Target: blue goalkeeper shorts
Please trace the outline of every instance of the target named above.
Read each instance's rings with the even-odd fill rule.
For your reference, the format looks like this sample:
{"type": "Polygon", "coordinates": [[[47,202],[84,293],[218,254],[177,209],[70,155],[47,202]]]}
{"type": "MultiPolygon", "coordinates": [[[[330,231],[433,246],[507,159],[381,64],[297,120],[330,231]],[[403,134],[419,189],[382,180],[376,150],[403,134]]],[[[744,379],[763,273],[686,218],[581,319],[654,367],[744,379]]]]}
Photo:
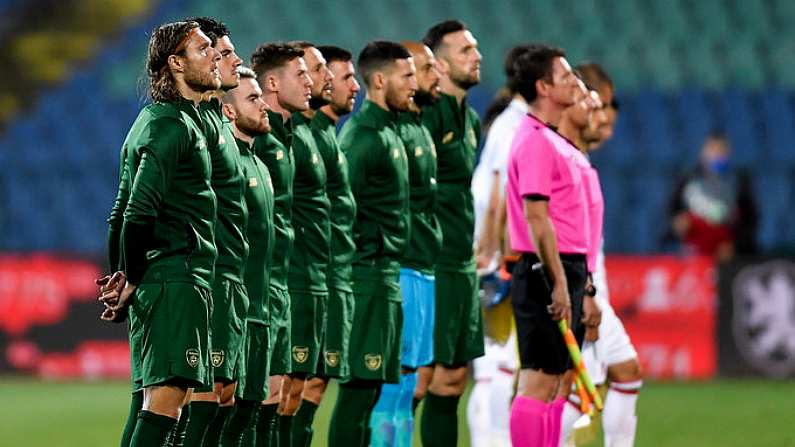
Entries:
{"type": "Polygon", "coordinates": [[[433,364],[434,354],[435,286],[434,275],[427,275],[412,269],[402,268],[400,272],[400,285],[402,294],[403,320],[401,364],[405,368],[412,369],[433,364]]]}

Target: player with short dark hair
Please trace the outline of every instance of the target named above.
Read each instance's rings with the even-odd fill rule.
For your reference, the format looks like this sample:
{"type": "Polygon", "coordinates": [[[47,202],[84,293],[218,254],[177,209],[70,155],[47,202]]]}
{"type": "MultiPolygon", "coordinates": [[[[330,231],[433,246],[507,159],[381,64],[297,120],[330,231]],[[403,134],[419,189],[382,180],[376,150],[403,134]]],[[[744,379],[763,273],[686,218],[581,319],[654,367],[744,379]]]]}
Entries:
{"type": "Polygon", "coordinates": [[[359,55],[358,64],[367,87],[367,99],[359,111],[346,122],[340,134],[340,145],[349,162],[351,189],[358,206],[353,231],[356,249],[353,260],[353,291],[355,298],[354,318],[349,343],[349,375],[340,386],[330,426],[329,443],[331,447],[365,446],[369,444],[368,422],[383,383],[398,383],[400,375],[400,343],[402,316],[399,278],[400,264],[409,236],[409,185],[407,160],[404,146],[396,130],[396,112],[410,110],[417,82],[410,53],[399,43],[385,41],[374,41],[366,45],[359,55]]]}
{"type": "Polygon", "coordinates": [[[482,318],[478,296],[478,282],[473,246],[474,220],[473,199],[470,187],[481,132],[478,115],[466,102],[467,91],[480,82],[480,63],[482,58],[475,38],[462,22],[453,20],[440,23],[429,29],[423,41],[435,55],[441,75],[441,95],[436,103],[423,108],[422,120],[433,139],[437,153],[437,201],[436,212],[443,234],[443,245],[435,266],[436,302],[434,336],[434,371],[426,397],[421,428],[424,445],[455,445],[457,441],[458,422],[457,407],[467,382],[467,364],[484,353],[482,318]]]}
{"type": "MultiPolygon", "coordinates": [[[[304,51],[304,59],[312,85],[308,109],[292,115],[296,169],[294,189],[294,205],[301,205],[303,209],[319,208],[319,204],[311,202],[322,196],[327,207],[325,214],[311,216],[306,211],[302,213],[305,217],[294,217],[295,222],[301,221],[303,225],[323,226],[322,230],[315,229],[316,240],[302,240],[296,243],[297,248],[304,251],[309,249],[303,244],[309,244],[320,252],[306,261],[322,267],[323,277],[310,278],[314,281],[324,281],[323,287],[313,286],[318,291],[325,289],[321,294],[292,289],[293,302],[312,303],[303,311],[293,310],[293,340],[307,340],[301,343],[309,348],[310,361],[315,361],[314,365],[304,364],[294,357],[293,365],[300,365],[304,381],[300,386],[300,394],[294,399],[297,410],[292,419],[292,444],[307,445],[311,442],[314,415],[322,397],[319,389],[324,383],[325,358],[322,347],[325,339],[329,293],[328,279],[331,274],[330,269],[331,231],[330,200],[327,193],[328,178],[327,165],[323,159],[324,141],[320,140],[312,125],[317,109],[330,100],[333,77],[322,54],[310,41],[293,41],[289,44],[304,51]],[[314,186],[322,185],[322,191],[315,189],[313,197],[304,192],[312,179],[316,179],[314,186]],[[306,389],[310,382],[314,388],[306,389]],[[297,332],[298,327],[303,327],[303,331],[297,332]],[[299,301],[296,294],[303,295],[299,301]]],[[[299,386],[291,386],[291,393],[298,392],[299,386]]],[[[307,281],[301,280],[298,288],[303,288],[307,281]]],[[[298,216],[298,210],[294,209],[294,216],[298,216]]],[[[307,233],[301,228],[302,234],[307,233]]]]}
{"type": "Polygon", "coordinates": [[[435,309],[435,291],[434,264],[441,248],[442,234],[434,211],[436,191],[436,150],[430,134],[423,124],[421,107],[431,105],[439,99],[440,93],[439,85],[440,77],[433,54],[427,46],[419,42],[408,41],[402,43],[411,53],[417,72],[417,88],[411,110],[398,113],[397,130],[405,146],[409,169],[411,232],[406,251],[401,259],[400,282],[403,304],[403,317],[400,384],[385,384],[370,421],[372,432],[371,446],[410,445],[413,433],[413,401],[422,399],[427,390],[433,363],[433,333],[435,309]],[[425,371],[424,381],[419,382],[417,371],[422,367],[425,371]]]}
{"type": "Polygon", "coordinates": [[[238,85],[239,77],[237,70],[242,63],[235,51],[228,28],[223,23],[208,17],[196,17],[187,20],[197,22],[202,30],[210,39],[214,49],[222,56],[218,64],[222,87],[200,103],[199,110],[203,121],[212,163],[212,186],[216,195],[217,209],[215,232],[215,243],[218,250],[213,283],[213,297],[211,358],[215,386],[195,389],[190,397],[191,403],[183,413],[172,440],[174,445],[200,445],[212,421],[217,434],[234,404],[234,393],[245,362],[244,340],[245,336],[245,321],[249,298],[244,283],[243,273],[249,250],[248,242],[244,232],[248,219],[244,196],[244,181],[231,127],[226,123],[221,110],[220,96],[238,85]],[[222,418],[214,420],[220,404],[222,418]]]}
{"type": "MultiPolygon", "coordinates": [[[[304,378],[287,376],[293,372],[297,357],[306,363],[308,352],[302,349],[296,350],[292,339],[294,319],[291,314],[299,311],[295,306],[298,298],[293,299],[292,294],[295,286],[298,245],[293,249],[296,232],[302,233],[296,215],[294,179],[296,178],[297,162],[293,141],[294,113],[308,109],[312,86],[303,57],[305,51],[286,43],[268,43],[258,46],[251,57],[251,64],[263,92],[263,99],[269,107],[268,115],[272,130],[268,135],[257,137],[255,141],[255,152],[269,168],[275,191],[275,215],[276,239],[270,283],[271,334],[270,393],[261,406],[255,432],[259,442],[277,442],[287,446],[291,443],[292,417],[300,403],[300,394],[303,387],[304,378]]],[[[301,324],[314,326],[313,320],[309,321],[304,318],[301,324]]],[[[305,261],[307,252],[300,254],[305,261]]]]}
{"type": "Polygon", "coordinates": [[[338,47],[321,47],[305,46],[306,62],[314,84],[310,105],[312,109],[304,114],[312,117],[311,125],[317,147],[325,165],[327,176],[326,188],[330,204],[330,253],[327,277],[329,296],[325,314],[325,325],[316,374],[308,379],[304,388],[301,405],[293,421],[293,443],[299,445],[309,445],[313,436],[312,425],[315,413],[322,400],[330,378],[342,378],[347,376],[347,351],[353,317],[354,304],[351,283],[351,263],[355,247],[352,237],[352,227],[355,214],[355,203],[351,192],[346,158],[339,148],[336,133],[336,123],[341,116],[351,112],[359,85],[356,80],[350,52],[338,47]]]}
{"type": "Polygon", "coordinates": [[[512,404],[511,423],[511,437],[514,445],[559,445],[560,419],[564,401],[554,399],[565,372],[571,368],[568,352],[557,324],[557,320],[566,319],[580,345],[584,335],[584,325],[596,318],[583,309],[583,300],[588,274],[586,255],[589,251],[589,219],[586,193],[581,166],[588,163],[584,156],[552,127],[559,125],[564,110],[574,104],[578,84],[562,50],[540,44],[521,55],[516,62],[517,79],[525,80],[517,85],[517,90],[529,104],[529,112],[514,137],[508,168],[508,183],[506,197],[512,250],[522,255],[513,270],[512,287],[512,301],[517,328],[521,366],[517,396],[512,404]],[[532,268],[539,262],[542,269],[532,268]]]}
{"type": "Polygon", "coordinates": [[[142,407],[134,424],[128,422],[121,444],[137,447],[163,444],[179,419],[188,391],[211,383],[209,321],[212,302],[211,290],[216,251],[214,233],[215,195],[211,187],[211,162],[199,108],[202,96],[221,87],[218,65],[220,57],[196,22],[175,22],[156,27],[150,38],[147,59],[150,97],[153,103],[142,109],[121,149],[119,192],[111,214],[109,242],[112,267],[121,269],[100,299],[107,305],[102,319],[116,319],[129,305],[131,357],[134,391],[142,390],[142,407]]]}

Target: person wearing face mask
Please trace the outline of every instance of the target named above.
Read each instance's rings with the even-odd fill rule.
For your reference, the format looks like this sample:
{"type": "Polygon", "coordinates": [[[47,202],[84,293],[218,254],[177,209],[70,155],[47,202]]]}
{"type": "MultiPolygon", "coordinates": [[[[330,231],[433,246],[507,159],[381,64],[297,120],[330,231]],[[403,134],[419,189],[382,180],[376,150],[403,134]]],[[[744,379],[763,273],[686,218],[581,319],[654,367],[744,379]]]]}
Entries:
{"type": "Polygon", "coordinates": [[[725,136],[714,131],[706,139],[702,148],[699,166],[679,184],[673,195],[670,206],[671,229],[670,234],[680,241],[685,252],[713,257],[720,261],[725,261],[733,257],[735,253],[753,253],[755,246],[754,240],[757,217],[756,206],[751,198],[749,180],[742,174],[732,169],[730,158],[731,151],[729,142],[725,136]]]}

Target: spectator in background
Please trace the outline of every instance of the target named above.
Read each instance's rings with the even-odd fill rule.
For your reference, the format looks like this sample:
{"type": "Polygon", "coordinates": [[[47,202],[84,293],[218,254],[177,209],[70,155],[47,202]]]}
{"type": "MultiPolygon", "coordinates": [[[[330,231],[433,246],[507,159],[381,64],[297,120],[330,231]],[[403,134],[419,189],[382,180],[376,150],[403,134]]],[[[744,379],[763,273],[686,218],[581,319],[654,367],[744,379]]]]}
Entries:
{"type": "Polygon", "coordinates": [[[714,131],[706,139],[702,149],[699,166],[678,185],[672,198],[670,207],[671,225],[670,234],[679,240],[687,252],[715,257],[718,261],[725,261],[732,258],[735,254],[749,254],[755,252],[755,237],[757,221],[757,211],[751,195],[750,182],[746,173],[732,168],[730,161],[731,150],[729,142],[725,136],[714,131]]]}

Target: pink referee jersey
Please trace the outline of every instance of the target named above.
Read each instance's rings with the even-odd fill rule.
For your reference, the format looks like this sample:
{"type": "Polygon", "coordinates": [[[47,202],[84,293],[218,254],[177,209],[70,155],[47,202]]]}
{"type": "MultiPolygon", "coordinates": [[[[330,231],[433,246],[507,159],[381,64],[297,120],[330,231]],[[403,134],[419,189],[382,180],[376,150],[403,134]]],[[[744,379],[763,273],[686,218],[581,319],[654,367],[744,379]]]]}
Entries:
{"type": "Polygon", "coordinates": [[[556,232],[559,253],[576,254],[588,254],[590,234],[588,214],[588,205],[583,176],[583,162],[588,160],[567,140],[529,113],[521,122],[513,141],[508,167],[508,180],[506,196],[509,231],[512,249],[518,253],[536,252],[529,231],[529,226],[524,215],[524,198],[530,196],[543,196],[549,199],[549,215],[556,232]]]}
{"type": "Polygon", "coordinates": [[[597,258],[600,248],[602,239],[604,208],[604,200],[600,184],[598,172],[589,163],[583,167],[583,179],[586,191],[586,195],[588,200],[588,219],[590,232],[589,236],[587,257],[588,271],[592,273],[596,271],[597,263],[597,258]]]}

